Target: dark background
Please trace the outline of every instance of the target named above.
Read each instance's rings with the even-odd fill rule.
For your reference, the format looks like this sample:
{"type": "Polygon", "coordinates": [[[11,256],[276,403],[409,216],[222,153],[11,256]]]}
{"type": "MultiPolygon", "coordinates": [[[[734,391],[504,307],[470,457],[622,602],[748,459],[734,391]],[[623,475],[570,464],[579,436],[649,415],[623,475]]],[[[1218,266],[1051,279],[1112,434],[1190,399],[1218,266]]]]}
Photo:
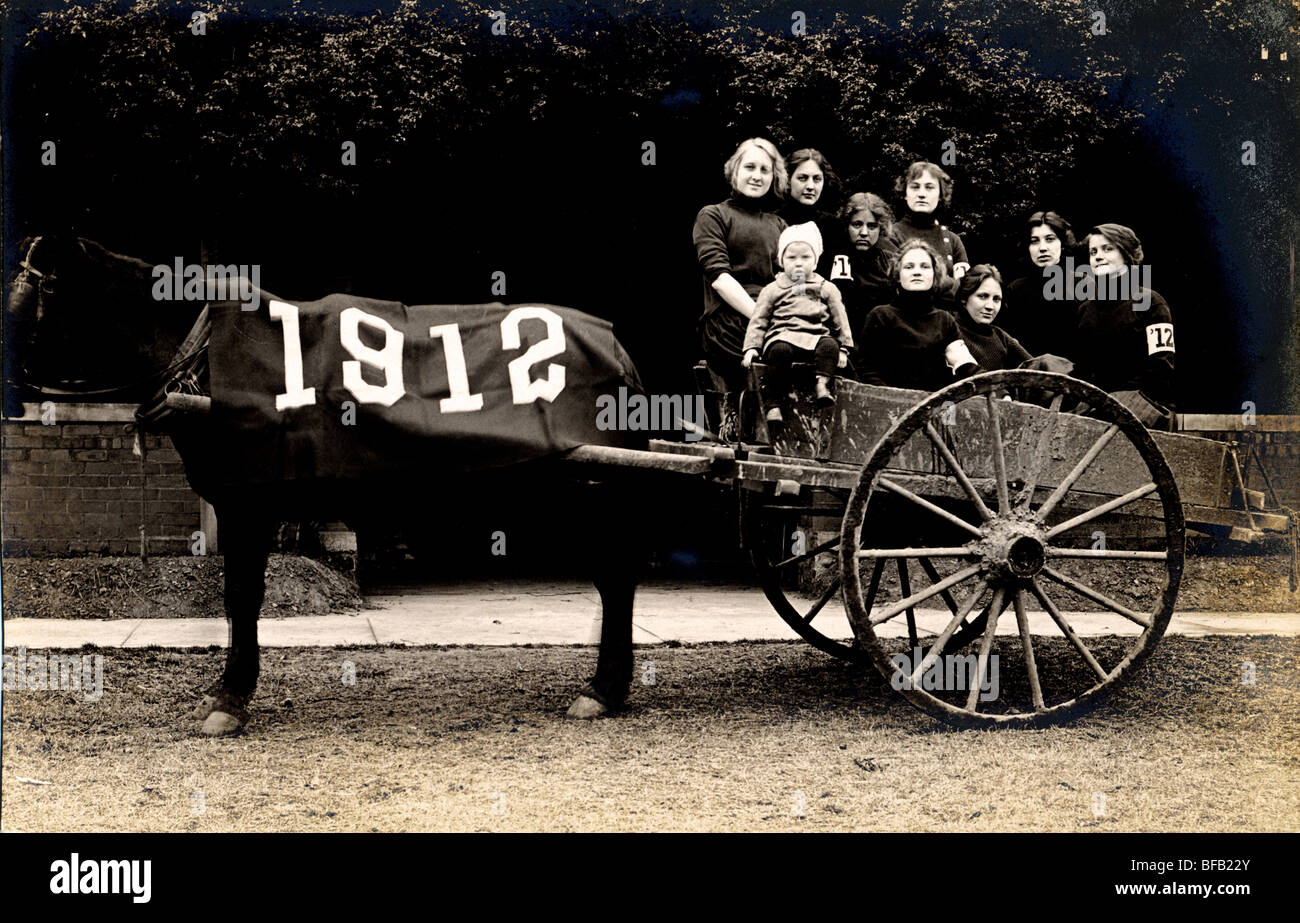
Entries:
{"type": "Polygon", "coordinates": [[[610,318],[652,391],[689,391],[702,286],[689,234],[697,209],[726,197],[721,165],[742,138],[764,134],[783,150],[818,146],[845,181],[827,197],[871,189],[893,203],[892,180],[912,158],[941,159],[944,140],[956,144],[955,199],[946,221],[963,234],[973,261],[995,261],[1009,281],[1026,269],[1021,238],[1026,214],[1039,207],[1060,210],[1081,231],[1102,220],[1128,224],[1143,239],[1154,287],[1170,302],[1178,325],[1180,410],[1295,412],[1296,68],[1295,10],[1283,1],[1236,4],[1212,13],[1178,0],[1108,4],[1105,35],[1096,35],[1091,5],[1057,0],[885,3],[806,13],[806,35],[790,34],[799,5],[641,3],[511,4],[504,36],[492,34],[491,6],[447,9],[415,3],[332,3],[328,13],[275,3],[213,5],[204,36],[190,32],[191,5],[162,2],[144,13],[119,3],[77,4],[43,15],[39,4],[9,4],[4,40],[4,268],[11,277],[21,236],[65,228],[147,261],[259,263],[263,288],[288,299],[313,299],[337,290],[413,303],[490,301],[492,271],[507,273],[506,302],[550,301],[610,318]],[[39,163],[44,140],[57,143],[57,165],[39,163]],[[357,144],[358,165],[341,165],[341,144],[357,144]],[[1245,139],[1256,144],[1256,165],[1240,163],[1245,139]],[[645,140],[656,144],[656,164],[641,163],[645,140]]]}

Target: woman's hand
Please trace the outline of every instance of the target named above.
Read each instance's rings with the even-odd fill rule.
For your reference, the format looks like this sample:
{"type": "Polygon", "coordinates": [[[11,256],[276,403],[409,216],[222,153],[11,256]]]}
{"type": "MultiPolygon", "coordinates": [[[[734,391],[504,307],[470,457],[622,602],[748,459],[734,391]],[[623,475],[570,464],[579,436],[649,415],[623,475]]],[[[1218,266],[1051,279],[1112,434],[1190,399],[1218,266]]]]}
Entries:
{"type": "Polygon", "coordinates": [[[961,261],[963,262],[956,262],[953,267],[953,275],[954,281],[959,280],[963,277],[970,268],[970,264],[967,262],[961,261]]]}
{"type": "Polygon", "coordinates": [[[838,368],[843,369],[847,367],[848,361],[848,351],[842,348],[840,349],[838,360],[838,368]]]}
{"type": "Polygon", "coordinates": [[[743,368],[749,369],[759,356],[758,350],[750,349],[745,352],[741,363],[743,368]]]}

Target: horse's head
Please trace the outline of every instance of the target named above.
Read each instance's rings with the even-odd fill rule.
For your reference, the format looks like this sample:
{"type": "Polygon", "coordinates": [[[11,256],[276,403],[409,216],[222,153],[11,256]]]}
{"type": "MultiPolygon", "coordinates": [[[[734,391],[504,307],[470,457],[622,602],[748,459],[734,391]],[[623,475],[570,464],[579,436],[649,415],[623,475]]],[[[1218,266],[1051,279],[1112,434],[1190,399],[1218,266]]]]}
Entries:
{"type": "Polygon", "coordinates": [[[153,277],[151,264],[110,252],[97,243],[70,235],[50,235],[23,240],[19,269],[13,281],[5,309],[5,375],[12,383],[47,394],[75,394],[99,399],[136,400],[148,393],[151,375],[165,366],[202,305],[155,301],[151,294],[153,277]]]}

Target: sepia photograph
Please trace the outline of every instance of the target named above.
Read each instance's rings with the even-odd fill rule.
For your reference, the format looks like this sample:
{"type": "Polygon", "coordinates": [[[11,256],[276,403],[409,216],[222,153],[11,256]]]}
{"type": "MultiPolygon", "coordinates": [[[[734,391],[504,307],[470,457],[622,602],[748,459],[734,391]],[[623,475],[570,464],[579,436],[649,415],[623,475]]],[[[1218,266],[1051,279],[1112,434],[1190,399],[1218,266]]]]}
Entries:
{"type": "Polygon", "coordinates": [[[1266,857],[1252,836],[1300,831],[1300,592],[1300,327],[1295,279],[1300,222],[1300,5],[1290,0],[881,0],[823,5],[652,0],[456,3],[425,0],[11,0],[3,12],[3,419],[0,423],[3,657],[0,829],[61,836],[24,886],[45,896],[115,894],[150,903],[150,851],[217,849],[190,835],[300,833],[634,833],[1075,834],[1059,846],[1086,863],[1093,896],[1247,897],[1266,857]],[[1139,849],[1095,834],[1235,835],[1139,849]],[[156,834],[119,856],[87,834],[156,834]]]}

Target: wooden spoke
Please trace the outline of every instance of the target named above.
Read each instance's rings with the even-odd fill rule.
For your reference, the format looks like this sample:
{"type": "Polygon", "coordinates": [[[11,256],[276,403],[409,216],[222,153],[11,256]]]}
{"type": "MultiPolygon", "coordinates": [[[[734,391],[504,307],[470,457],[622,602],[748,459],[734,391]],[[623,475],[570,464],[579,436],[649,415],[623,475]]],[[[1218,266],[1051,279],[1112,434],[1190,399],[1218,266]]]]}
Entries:
{"type": "MultiPolygon", "coordinates": [[[[938,583],[941,579],[937,571],[927,557],[923,556],[918,556],[918,561],[921,567],[932,584],[938,583]]],[[[952,613],[956,613],[957,609],[957,604],[949,592],[946,589],[939,594],[952,613]]]]}
{"type": "Polygon", "coordinates": [[[987,581],[981,579],[975,589],[962,604],[929,651],[917,666],[910,679],[913,688],[920,688],[920,679],[926,670],[942,656],[944,648],[966,617],[974,608],[988,585],[987,581]]]}
{"type": "Polygon", "coordinates": [[[882,558],[876,559],[870,579],[867,593],[865,599],[865,608],[868,614],[872,611],[877,593],[881,577],[886,561],[882,558]]]}
{"type": "Polygon", "coordinates": [[[867,549],[858,551],[857,556],[861,559],[940,557],[976,557],[979,553],[968,547],[936,547],[930,548],[867,549]]]}
{"type": "MultiPolygon", "coordinates": [[[[899,558],[896,562],[898,571],[900,587],[900,594],[904,597],[911,595],[910,582],[905,558],[899,558]]],[[[906,611],[906,616],[910,649],[914,649],[918,646],[916,629],[916,625],[914,609],[909,607],[906,611]]]]}
{"type": "Polygon", "coordinates": [[[1017,588],[1013,599],[1017,623],[1024,653],[1026,672],[1031,691],[1032,700],[1035,711],[1040,712],[1045,710],[1039,676],[1033,650],[1032,639],[1027,615],[1024,604],[1024,589],[1017,588]]]}
{"type": "Polygon", "coordinates": [[[1090,521],[1098,517],[1156,491],[1157,486],[1153,481],[1148,483],[1121,496],[1113,499],[1071,519],[1057,525],[1048,530],[1045,537],[1049,540],[1057,535],[1090,521]]]}
{"type": "Polygon", "coordinates": [[[977,662],[976,674],[968,692],[966,710],[973,713],[978,711],[978,698],[989,661],[989,656],[999,620],[1006,603],[1006,590],[1000,586],[995,592],[989,608],[989,615],[981,641],[977,662]]]}
{"type": "Polygon", "coordinates": [[[805,624],[810,624],[816,616],[836,594],[840,588],[841,582],[840,577],[837,575],[823,595],[804,618],[805,624]]]}
{"type": "Polygon", "coordinates": [[[833,539],[826,541],[799,555],[795,555],[771,566],[779,571],[793,563],[797,563],[831,548],[838,546],[841,540],[840,536],[836,535],[833,539]]]}
{"type": "Polygon", "coordinates": [[[924,430],[934,446],[938,450],[956,479],[973,502],[983,521],[991,520],[994,516],[993,512],[988,508],[954,455],[932,424],[927,423],[924,430]]]}
{"type": "Polygon", "coordinates": [[[1036,578],[1032,578],[1030,582],[1031,590],[1047,612],[1071,643],[1079,652],[1098,678],[1104,683],[1109,679],[1109,675],[1100,664],[1082,640],[1047,596],[1036,578]]]}
{"type": "Polygon", "coordinates": [[[1073,485],[1114,436],[1120,431],[1118,425],[1112,424],[1095,442],[1039,509],[1038,514],[1040,518],[1045,518],[1065,496],[1073,485]]]}
{"type": "Polygon", "coordinates": [[[990,428],[994,445],[993,459],[997,481],[997,490],[999,513],[1005,515],[1010,512],[1010,505],[1007,482],[1005,453],[995,392],[991,391],[985,394],[990,422],[990,428]]]}
{"type": "Polygon", "coordinates": [[[1046,565],[1041,572],[1059,583],[1119,614],[1145,628],[1150,628],[1152,624],[1150,617],[1130,609],[1098,592],[1074,579],[1063,574],[1046,565]]]}
{"type": "Polygon", "coordinates": [[[1049,451],[1051,440],[1054,435],[1064,394],[1060,392],[1053,397],[1049,410],[1049,417],[1040,438],[1025,478],[1025,485],[1020,494],[1017,505],[1022,507],[1030,504],[1049,451]]]}
{"type": "Polygon", "coordinates": [[[881,476],[877,482],[879,486],[896,493],[961,528],[979,537],[981,536],[980,530],[971,524],[890,480],[881,476]]]}
{"type": "Polygon", "coordinates": [[[1046,550],[1047,557],[1066,558],[1096,558],[1164,561],[1168,559],[1168,553],[1164,551],[1149,551],[1098,549],[1079,549],[1055,547],[1051,547],[1046,550]]]}
{"type": "MultiPolygon", "coordinates": [[[[884,609],[881,613],[870,616],[870,624],[877,625],[895,617],[907,609],[915,607],[919,603],[930,598],[951,587],[979,573],[982,568],[978,565],[973,565],[957,572],[924,590],[903,599],[884,609]]],[[[981,580],[981,587],[986,584],[981,580]]],[[[957,625],[950,626],[955,630],[957,625]]]]}

